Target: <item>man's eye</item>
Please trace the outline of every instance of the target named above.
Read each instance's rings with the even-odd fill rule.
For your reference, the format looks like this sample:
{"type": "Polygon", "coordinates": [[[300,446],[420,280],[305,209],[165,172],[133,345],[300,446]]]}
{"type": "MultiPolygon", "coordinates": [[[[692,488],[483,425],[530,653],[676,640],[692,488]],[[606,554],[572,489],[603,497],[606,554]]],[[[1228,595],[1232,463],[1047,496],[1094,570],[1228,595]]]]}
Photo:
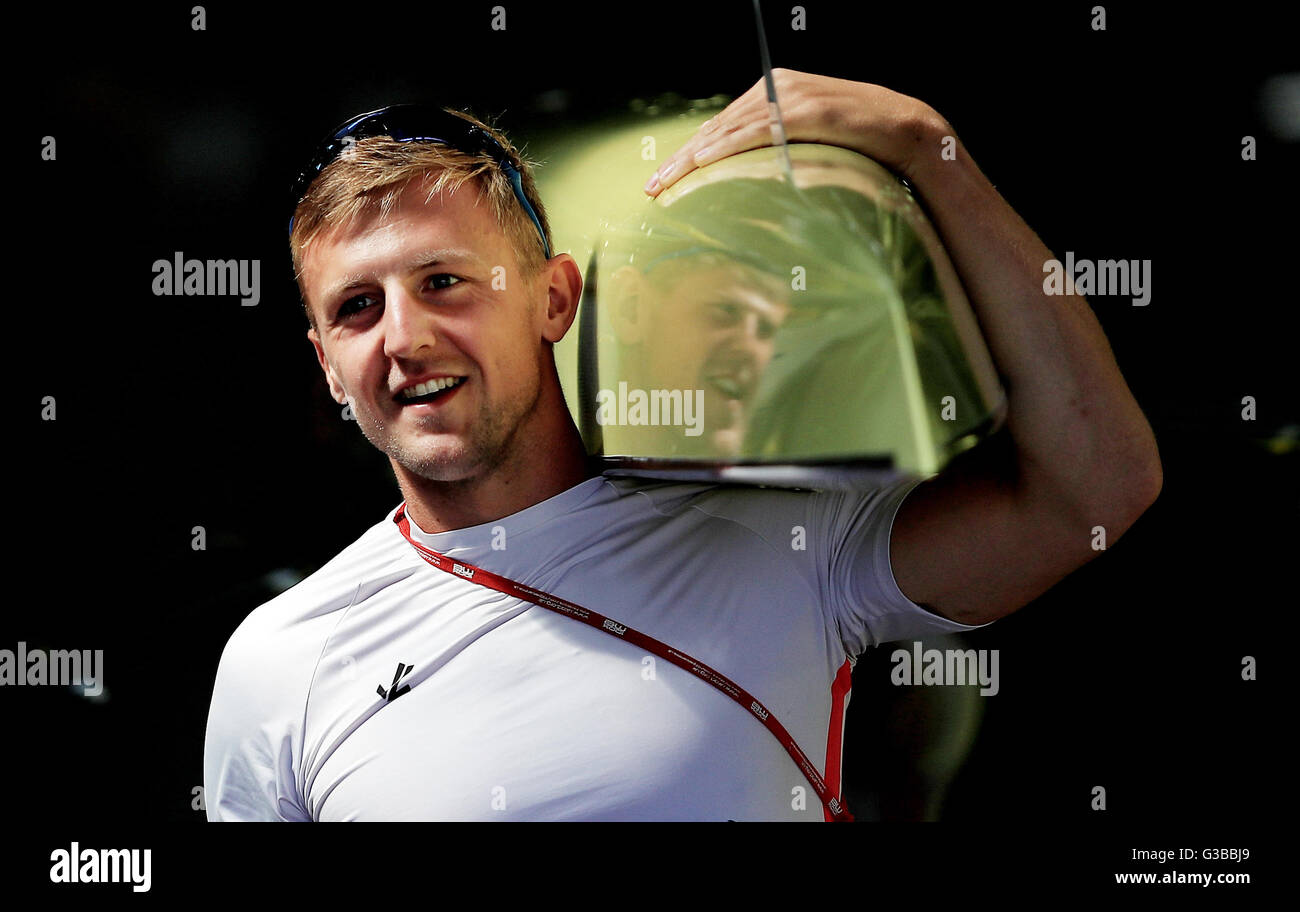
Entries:
{"type": "Polygon", "coordinates": [[[359,295],[345,301],[341,304],[337,314],[337,319],[345,319],[361,311],[367,306],[367,302],[375,302],[375,297],[368,295],[359,295]]]}
{"type": "Polygon", "coordinates": [[[451,286],[451,284],[438,284],[436,280],[443,279],[451,280],[455,283],[459,283],[462,281],[459,277],[449,274],[433,274],[428,280],[434,290],[442,290],[451,286]]]}
{"type": "Polygon", "coordinates": [[[728,325],[735,322],[738,318],[739,314],[739,308],[734,302],[713,302],[708,309],[708,313],[716,325],[728,325]]]}

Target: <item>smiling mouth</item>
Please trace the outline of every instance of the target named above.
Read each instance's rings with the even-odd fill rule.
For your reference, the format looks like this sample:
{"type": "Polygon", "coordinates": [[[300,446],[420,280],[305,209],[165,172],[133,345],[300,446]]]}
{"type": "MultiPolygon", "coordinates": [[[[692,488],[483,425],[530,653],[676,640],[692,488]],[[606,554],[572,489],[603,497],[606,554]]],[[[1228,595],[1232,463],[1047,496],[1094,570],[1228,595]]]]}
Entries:
{"type": "Polygon", "coordinates": [[[747,399],[749,395],[749,386],[737,377],[725,375],[714,375],[706,380],[723,393],[728,399],[747,399]]]}
{"type": "Polygon", "coordinates": [[[448,378],[444,380],[435,380],[409,388],[397,394],[394,398],[399,405],[418,405],[436,402],[445,398],[463,385],[467,378],[448,378]]]}
{"type": "Polygon", "coordinates": [[[718,353],[709,359],[703,371],[701,379],[707,384],[722,393],[726,399],[747,402],[753,397],[759,380],[759,373],[753,359],[743,353],[732,351],[718,353]]]}
{"type": "Polygon", "coordinates": [[[713,372],[704,377],[705,382],[717,389],[728,399],[747,401],[753,397],[758,383],[758,378],[755,372],[747,367],[741,367],[737,369],[713,372]]]}

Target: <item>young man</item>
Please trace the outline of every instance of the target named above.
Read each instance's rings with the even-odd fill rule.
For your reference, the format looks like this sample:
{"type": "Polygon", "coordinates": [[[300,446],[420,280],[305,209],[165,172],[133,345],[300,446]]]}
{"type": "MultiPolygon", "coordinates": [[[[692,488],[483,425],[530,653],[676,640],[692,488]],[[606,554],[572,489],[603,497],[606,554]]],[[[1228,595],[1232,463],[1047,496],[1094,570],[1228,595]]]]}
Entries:
{"type": "MultiPolygon", "coordinates": [[[[367,438],[388,455],[406,501],[311,577],[251,613],[229,640],[218,671],[204,754],[209,820],[821,820],[840,815],[840,744],[852,660],[869,646],[901,637],[979,627],[1020,607],[1092,557],[1091,528],[1103,524],[1112,542],[1154,501],[1161,479],[1154,439],[1083,299],[1043,295],[1041,272],[1051,255],[981,175],[959,144],[955,162],[938,154],[951,129],[930,107],[878,87],[776,70],[789,139],[854,147],[908,177],[925,200],[966,284],[1009,392],[1008,445],[976,448],[935,478],[862,493],[821,493],[601,478],[590,465],[561,393],[551,348],[573,324],[583,279],[571,255],[551,255],[545,215],[527,168],[499,134],[409,108],[354,121],[301,178],[291,242],[315,350],[334,398],[351,405],[367,438]],[[773,736],[778,718],[791,743],[773,736]]],[[[652,195],[696,166],[770,141],[761,83],[707,124],[646,186],[652,195]]]]}

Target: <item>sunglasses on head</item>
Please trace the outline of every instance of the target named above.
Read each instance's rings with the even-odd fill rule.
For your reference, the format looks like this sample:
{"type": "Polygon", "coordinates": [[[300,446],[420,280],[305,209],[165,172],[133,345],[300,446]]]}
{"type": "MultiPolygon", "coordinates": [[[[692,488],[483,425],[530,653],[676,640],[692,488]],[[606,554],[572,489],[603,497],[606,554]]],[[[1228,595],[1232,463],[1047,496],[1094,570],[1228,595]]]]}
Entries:
{"type": "Polygon", "coordinates": [[[309,163],[298,175],[293,183],[289,229],[292,233],[293,216],[311,184],[321,171],[357,142],[368,137],[387,136],[399,142],[434,142],[444,144],[470,155],[489,154],[509,179],[516,196],[538,231],[547,260],[551,254],[540,220],[525,196],[519,171],[502,145],[485,130],[442,108],[426,104],[402,104],[387,107],[354,117],[335,130],[318,145],[309,163]]]}

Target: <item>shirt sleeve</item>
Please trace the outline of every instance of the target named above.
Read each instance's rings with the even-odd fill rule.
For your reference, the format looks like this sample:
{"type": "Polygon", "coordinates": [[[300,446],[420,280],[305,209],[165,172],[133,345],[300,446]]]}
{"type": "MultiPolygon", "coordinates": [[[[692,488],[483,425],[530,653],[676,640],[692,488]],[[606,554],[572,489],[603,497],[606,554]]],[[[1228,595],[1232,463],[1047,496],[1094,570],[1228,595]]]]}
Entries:
{"type": "Polygon", "coordinates": [[[894,518],[907,495],[924,479],[905,478],[872,491],[822,491],[810,499],[811,523],[821,534],[820,562],[828,576],[828,600],[832,617],[848,655],[855,658],[869,647],[892,641],[929,634],[975,630],[988,624],[968,625],[947,619],[912,602],[901,592],[893,573],[889,548],[894,518]]]}
{"type": "Polygon", "coordinates": [[[266,642],[259,642],[258,626],[244,622],[228,642],[219,665],[207,725],[204,753],[204,797],[208,821],[307,821],[311,819],[297,790],[293,746],[301,726],[302,705],[294,709],[291,682],[284,679],[286,665],[267,654],[266,642]]]}

